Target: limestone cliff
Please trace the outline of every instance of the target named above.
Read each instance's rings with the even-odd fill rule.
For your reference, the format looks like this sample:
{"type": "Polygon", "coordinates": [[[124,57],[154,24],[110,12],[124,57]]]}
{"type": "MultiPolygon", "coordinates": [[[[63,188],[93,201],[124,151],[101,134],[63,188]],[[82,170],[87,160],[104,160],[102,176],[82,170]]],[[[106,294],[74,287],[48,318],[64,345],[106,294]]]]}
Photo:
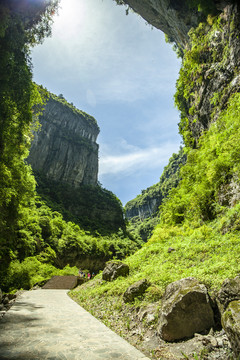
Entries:
{"type": "Polygon", "coordinates": [[[32,166],[33,170],[43,173],[46,177],[52,180],[68,184],[76,188],[82,185],[97,185],[98,175],[98,145],[96,141],[99,131],[98,126],[94,118],[70,105],[61,97],[51,95],[39,120],[41,126],[40,131],[35,132],[28,159],[28,161],[32,166]]]}
{"type": "Polygon", "coordinates": [[[29,156],[27,160],[32,166],[37,183],[37,192],[50,208],[61,213],[65,220],[74,222],[79,225],[84,229],[93,233],[107,234],[112,232],[116,232],[120,229],[125,229],[125,222],[123,216],[123,211],[121,203],[112,192],[102,188],[98,183],[98,145],[96,141],[99,132],[99,128],[94,118],[87,114],[77,109],[66,101],[62,95],[58,96],[51,94],[42,115],[39,119],[41,125],[40,129],[34,133],[34,138],[30,150],[29,156]]]}

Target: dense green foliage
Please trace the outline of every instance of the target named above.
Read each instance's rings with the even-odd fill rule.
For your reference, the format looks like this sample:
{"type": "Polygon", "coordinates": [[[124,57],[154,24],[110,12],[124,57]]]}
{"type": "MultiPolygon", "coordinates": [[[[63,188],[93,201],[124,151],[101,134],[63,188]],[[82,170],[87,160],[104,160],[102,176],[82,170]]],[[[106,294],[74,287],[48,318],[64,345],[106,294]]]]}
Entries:
{"type": "Polygon", "coordinates": [[[134,199],[128,202],[125,206],[125,210],[129,210],[133,207],[137,207],[145,204],[149,199],[158,197],[162,199],[167,197],[170,190],[178,185],[179,181],[179,171],[181,167],[186,161],[186,156],[184,152],[183,148],[181,148],[178,154],[173,154],[169,161],[168,165],[165,167],[158,183],[142,191],[142,194],[139,195],[134,199]]]}
{"type": "MultiPolygon", "coordinates": [[[[217,121],[211,125],[210,129],[200,139],[198,149],[190,149],[188,153],[188,160],[186,165],[181,169],[181,175],[182,179],[181,184],[177,189],[172,191],[170,200],[163,205],[161,211],[162,220],[166,223],[171,224],[181,223],[185,220],[189,222],[193,225],[200,225],[205,221],[211,220],[224,211],[224,206],[234,205],[234,183],[237,187],[239,183],[240,164],[239,166],[240,154],[240,148],[238,139],[240,135],[240,96],[238,93],[230,99],[228,108],[222,112],[217,121]],[[221,202],[221,198],[226,199],[221,202]]],[[[238,195],[236,191],[235,197],[238,195]]]]}
{"type": "Polygon", "coordinates": [[[35,196],[32,200],[32,204],[21,209],[21,217],[18,218],[17,225],[15,229],[15,247],[11,249],[11,257],[12,261],[9,267],[1,268],[1,282],[0,287],[4,290],[11,289],[16,286],[28,288],[36,282],[44,279],[45,273],[51,274],[53,273],[57,274],[60,272],[56,268],[62,268],[69,264],[73,266],[87,263],[91,270],[97,272],[105,262],[113,257],[122,258],[137,250],[141,244],[130,239],[121,231],[116,232],[110,236],[94,236],[80,228],[79,226],[72,222],[66,222],[60,213],[53,211],[35,196]],[[18,272],[14,276],[14,269],[18,272]],[[19,274],[25,274],[22,278],[19,274]]]}
{"type": "MultiPolygon", "coordinates": [[[[29,135],[30,125],[32,121],[32,111],[34,104],[41,104],[42,100],[40,95],[37,91],[36,87],[32,82],[31,65],[29,57],[29,47],[41,41],[45,35],[49,35],[51,19],[51,13],[55,10],[57,5],[56,1],[34,3],[10,0],[1,2],[0,7],[1,20],[0,25],[0,96],[1,100],[0,105],[0,171],[1,175],[0,180],[0,269],[8,264],[11,259],[11,251],[16,248],[20,240],[16,238],[16,230],[19,219],[22,215],[23,209],[29,205],[34,194],[35,181],[31,173],[30,167],[25,164],[24,159],[27,155],[27,151],[29,144],[29,135]]],[[[39,105],[34,108],[35,116],[37,116],[39,105]]]]}
{"type": "MultiPolygon", "coordinates": [[[[216,17],[208,16],[207,23],[200,23],[197,29],[191,30],[189,34],[191,42],[191,48],[185,51],[183,65],[180,70],[180,75],[177,81],[177,86],[175,96],[175,103],[181,114],[181,120],[179,126],[179,131],[183,138],[185,145],[189,147],[195,147],[200,133],[193,128],[201,121],[201,126],[206,130],[210,119],[201,118],[200,111],[201,105],[203,100],[200,89],[202,84],[212,80],[215,72],[224,72],[228,64],[230,55],[229,42],[228,43],[222,35],[218,40],[217,36],[223,32],[224,25],[226,30],[226,26],[231,32],[231,27],[234,27],[234,21],[229,28],[222,17],[216,17]],[[214,42],[214,46],[211,46],[211,41],[214,42]],[[203,78],[205,73],[208,78],[203,78]]],[[[222,99],[226,100],[226,95],[228,96],[229,85],[216,91],[210,100],[211,111],[211,117],[214,118],[216,112],[220,110],[222,99]]],[[[239,70],[236,68],[233,75],[237,76],[239,70]]],[[[228,35],[231,40],[231,34],[228,35]]]]}
{"type": "Polygon", "coordinates": [[[108,235],[121,229],[125,232],[125,222],[123,218],[123,209],[120,200],[111,192],[103,188],[99,185],[97,186],[83,185],[77,188],[74,188],[67,184],[48,179],[42,174],[36,172],[35,175],[38,183],[37,190],[38,193],[52,209],[61,213],[65,220],[74,222],[84,229],[94,234],[99,233],[103,235],[108,235]]]}

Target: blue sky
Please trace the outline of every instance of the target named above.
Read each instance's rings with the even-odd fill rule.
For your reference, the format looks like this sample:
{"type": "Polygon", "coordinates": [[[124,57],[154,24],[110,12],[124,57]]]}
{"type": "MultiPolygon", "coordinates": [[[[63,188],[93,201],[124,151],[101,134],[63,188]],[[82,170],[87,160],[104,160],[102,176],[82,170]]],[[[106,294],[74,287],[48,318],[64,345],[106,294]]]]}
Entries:
{"type": "Polygon", "coordinates": [[[178,131],[179,114],[174,107],[173,96],[180,66],[180,62],[170,45],[165,43],[164,34],[148,25],[140,16],[131,12],[126,16],[125,7],[116,5],[113,0],[61,0],[61,7],[53,25],[52,37],[45,40],[43,44],[35,47],[32,52],[34,80],[56,94],[63,94],[66,99],[82,110],[95,117],[101,130],[98,140],[100,146],[99,159],[99,180],[104,187],[114,192],[124,204],[135,197],[143,190],[157,182],[172,153],[178,151],[181,141],[178,131]]]}

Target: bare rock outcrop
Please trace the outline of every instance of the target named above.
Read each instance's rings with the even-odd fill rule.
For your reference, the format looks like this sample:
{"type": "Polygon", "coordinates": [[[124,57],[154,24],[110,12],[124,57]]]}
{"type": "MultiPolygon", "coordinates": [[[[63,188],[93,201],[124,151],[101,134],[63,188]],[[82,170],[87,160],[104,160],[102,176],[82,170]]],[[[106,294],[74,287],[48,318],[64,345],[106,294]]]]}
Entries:
{"type": "Polygon", "coordinates": [[[158,331],[161,338],[167,341],[173,341],[192,337],[197,332],[201,332],[211,328],[214,324],[214,314],[210,302],[210,298],[208,294],[206,286],[198,282],[198,280],[190,277],[176,281],[168,285],[162,299],[162,306],[159,323],[158,331]]]}
{"type": "Polygon", "coordinates": [[[227,335],[232,348],[237,357],[240,353],[240,277],[239,275],[232,279],[226,279],[223,283],[221,288],[218,293],[217,298],[218,305],[221,313],[221,319],[222,325],[227,335]]]}

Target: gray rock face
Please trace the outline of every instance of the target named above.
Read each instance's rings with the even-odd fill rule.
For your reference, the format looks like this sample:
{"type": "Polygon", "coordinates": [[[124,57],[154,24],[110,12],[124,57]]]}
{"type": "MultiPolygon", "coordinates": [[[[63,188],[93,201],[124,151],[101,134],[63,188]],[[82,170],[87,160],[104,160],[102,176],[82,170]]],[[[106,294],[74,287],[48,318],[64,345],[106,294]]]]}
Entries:
{"type": "Polygon", "coordinates": [[[217,298],[218,305],[221,313],[223,313],[231,302],[233,301],[240,300],[240,276],[237,276],[233,279],[226,279],[223,283],[218,293],[217,298]]]}
{"type": "Polygon", "coordinates": [[[107,264],[104,269],[102,275],[102,279],[107,281],[111,281],[116,279],[117,277],[122,276],[127,276],[129,273],[129,267],[128,265],[118,261],[119,262],[110,261],[112,262],[107,263],[107,264]]]}
{"type": "Polygon", "coordinates": [[[197,11],[190,10],[186,5],[186,1],[182,0],[137,0],[124,0],[124,3],[129,5],[132,9],[140,15],[149,23],[169,36],[169,38],[175,41],[181,49],[184,49],[188,43],[188,33],[191,27],[197,25],[199,21],[200,15],[197,11]]]}
{"type": "Polygon", "coordinates": [[[162,198],[161,193],[159,196],[154,198],[150,198],[146,199],[144,203],[138,206],[127,207],[126,212],[126,217],[129,219],[136,217],[137,217],[142,220],[150,217],[157,212],[159,205],[161,204],[162,198]]]}
{"type": "Polygon", "coordinates": [[[239,358],[240,350],[240,300],[236,301],[232,301],[228,306],[222,317],[222,324],[225,331],[227,335],[232,348],[235,354],[237,359],[239,358]]]}
{"type": "Polygon", "coordinates": [[[191,337],[197,332],[200,332],[210,328],[214,325],[214,316],[212,308],[210,304],[210,299],[205,285],[201,284],[194,278],[186,278],[172,283],[168,285],[162,299],[162,307],[160,316],[158,332],[162,339],[168,341],[173,341],[191,337]]]}
{"type": "Polygon", "coordinates": [[[144,279],[140,280],[128,287],[124,294],[123,293],[123,298],[124,302],[130,302],[134,301],[135,298],[144,294],[147,289],[150,285],[150,283],[146,280],[148,279],[144,279]]]}
{"type": "Polygon", "coordinates": [[[50,179],[68,184],[74,187],[81,185],[97,185],[98,167],[98,144],[96,144],[96,139],[99,132],[99,129],[94,119],[88,115],[75,109],[65,102],[62,102],[57,98],[50,97],[42,116],[40,116],[39,121],[42,129],[34,134],[34,139],[32,143],[29,156],[27,160],[32,166],[33,170],[43,173],[50,179]]]}

